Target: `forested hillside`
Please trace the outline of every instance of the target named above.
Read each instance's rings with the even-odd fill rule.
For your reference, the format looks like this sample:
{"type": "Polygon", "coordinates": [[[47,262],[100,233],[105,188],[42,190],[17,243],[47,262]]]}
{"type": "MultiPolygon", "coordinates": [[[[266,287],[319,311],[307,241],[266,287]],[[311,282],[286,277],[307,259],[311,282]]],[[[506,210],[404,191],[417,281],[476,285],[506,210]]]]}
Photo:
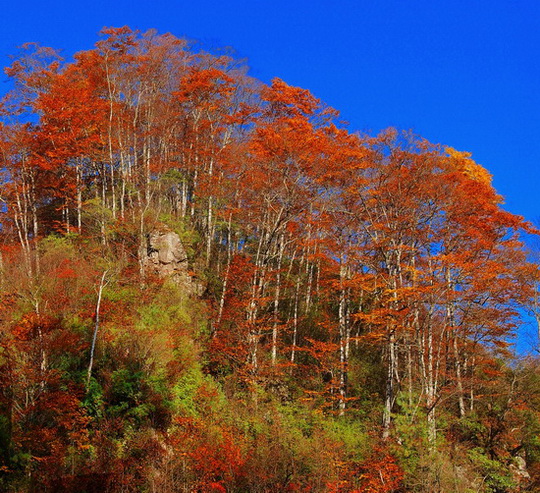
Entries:
{"type": "Polygon", "coordinates": [[[337,113],[306,91],[275,78],[269,86],[250,77],[244,64],[225,53],[207,53],[174,36],[105,28],[95,46],[65,62],[54,49],[26,44],[5,71],[13,84],[0,107],[0,490],[19,492],[503,492],[540,491],[540,368],[536,358],[516,359],[510,345],[525,313],[534,312],[538,271],[520,237],[537,232],[521,218],[505,211],[488,172],[467,153],[436,145],[410,133],[389,129],[378,135],[360,135],[348,129],[337,113]]]}

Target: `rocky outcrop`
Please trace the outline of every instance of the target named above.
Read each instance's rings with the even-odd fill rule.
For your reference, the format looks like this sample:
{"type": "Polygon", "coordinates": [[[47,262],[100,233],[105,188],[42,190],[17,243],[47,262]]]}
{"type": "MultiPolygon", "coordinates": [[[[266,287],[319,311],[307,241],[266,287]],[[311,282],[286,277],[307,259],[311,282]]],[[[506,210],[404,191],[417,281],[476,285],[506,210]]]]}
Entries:
{"type": "Polygon", "coordinates": [[[145,268],[152,273],[161,277],[169,277],[184,288],[190,294],[201,295],[204,290],[200,282],[192,278],[189,268],[187,254],[180,238],[178,234],[169,230],[162,229],[156,230],[148,234],[144,262],[145,268]]]}
{"type": "Polygon", "coordinates": [[[172,275],[187,274],[188,270],[188,260],[186,252],[178,234],[171,231],[155,231],[147,235],[146,265],[153,269],[155,273],[163,277],[172,275]]]}
{"type": "Polygon", "coordinates": [[[513,462],[510,467],[513,477],[514,481],[521,486],[528,484],[531,480],[531,476],[527,470],[527,466],[526,462],[524,458],[519,456],[513,457],[513,462]]]}

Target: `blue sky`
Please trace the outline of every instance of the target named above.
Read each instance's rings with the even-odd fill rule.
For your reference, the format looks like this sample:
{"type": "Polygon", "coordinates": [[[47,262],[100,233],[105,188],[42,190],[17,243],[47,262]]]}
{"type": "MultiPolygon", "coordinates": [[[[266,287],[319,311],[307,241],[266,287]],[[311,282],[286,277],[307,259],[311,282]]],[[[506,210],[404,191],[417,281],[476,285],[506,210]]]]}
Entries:
{"type": "MultiPolygon", "coordinates": [[[[473,158],[493,174],[495,187],[505,197],[506,209],[540,223],[540,145],[540,2],[536,0],[288,0],[192,0],[142,1],[138,0],[50,1],[28,0],[22,3],[4,2],[0,10],[0,60],[4,66],[18,45],[32,40],[64,50],[66,56],[93,46],[102,27],[127,25],[142,30],[151,28],[199,40],[211,47],[233,46],[240,57],[248,58],[252,75],[267,82],[276,75],[289,83],[311,90],[315,95],[340,111],[352,129],[377,131],[388,126],[413,130],[431,141],[473,153],[473,158]]],[[[8,84],[0,83],[0,94],[6,90],[8,84]]]]}

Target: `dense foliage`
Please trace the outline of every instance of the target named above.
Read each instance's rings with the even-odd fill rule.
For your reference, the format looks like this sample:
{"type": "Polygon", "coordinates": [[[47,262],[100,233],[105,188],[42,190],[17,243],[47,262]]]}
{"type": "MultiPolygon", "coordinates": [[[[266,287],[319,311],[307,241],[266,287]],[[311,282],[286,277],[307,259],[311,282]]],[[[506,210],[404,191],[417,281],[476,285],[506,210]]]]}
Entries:
{"type": "Polygon", "coordinates": [[[488,172],[466,154],[390,128],[378,136],[350,134],[333,111],[306,91],[276,79],[268,86],[249,77],[245,66],[228,55],[204,52],[173,36],[106,28],[94,49],[78,53],[67,63],[52,49],[27,44],[6,70],[14,85],[0,105],[0,461],[0,484],[3,491],[142,492],[490,492],[535,491],[540,487],[540,367],[536,359],[517,361],[508,347],[524,311],[534,308],[537,267],[529,261],[519,234],[536,232],[520,218],[504,211],[488,172]],[[156,231],[176,233],[185,248],[189,266],[183,279],[148,268],[149,238],[156,231]]]}

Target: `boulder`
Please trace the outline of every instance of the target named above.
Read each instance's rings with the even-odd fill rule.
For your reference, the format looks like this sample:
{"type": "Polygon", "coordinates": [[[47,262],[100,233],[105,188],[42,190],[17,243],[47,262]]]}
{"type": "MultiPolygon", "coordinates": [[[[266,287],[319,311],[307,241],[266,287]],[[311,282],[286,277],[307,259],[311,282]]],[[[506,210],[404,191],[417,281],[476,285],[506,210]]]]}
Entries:
{"type": "Polygon", "coordinates": [[[144,265],[146,269],[163,278],[168,277],[181,286],[190,294],[200,296],[204,291],[204,286],[197,280],[193,278],[189,270],[188,259],[185,249],[178,234],[169,230],[162,229],[155,230],[148,234],[146,240],[146,250],[144,254],[144,265]]]}
{"type": "Polygon", "coordinates": [[[519,484],[526,483],[530,481],[531,477],[527,469],[527,464],[524,458],[520,456],[513,457],[513,462],[510,466],[513,476],[514,480],[519,484]]]}
{"type": "Polygon", "coordinates": [[[188,257],[178,234],[171,231],[154,231],[147,235],[147,258],[146,262],[158,275],[165,276],[182,273],[187,273],[188,269],[188,257]]]}

